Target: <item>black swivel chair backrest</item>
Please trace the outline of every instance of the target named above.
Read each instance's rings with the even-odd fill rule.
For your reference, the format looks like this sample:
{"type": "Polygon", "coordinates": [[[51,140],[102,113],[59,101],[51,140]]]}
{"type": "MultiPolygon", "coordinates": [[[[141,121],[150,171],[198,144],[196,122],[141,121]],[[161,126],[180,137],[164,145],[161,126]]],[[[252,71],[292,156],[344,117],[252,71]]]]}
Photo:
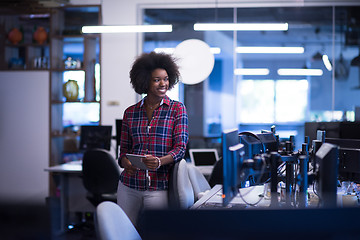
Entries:
{"type": "Polygon", "coordinates": [[[116,119],[116,143],[115,156],[117,160],[119,157],[119,151],[121,139],[121,135],[122,123],[122,119],[116,119]]]}
{"type": "Polygon", "coordinates": [[[85,187],[89,194],[87,197],[92,203],[95,207],[101,202],[106,200],[116,202],[116,195],[120,173],[120,169],[117,163],[111,154],[107,150],[94,148],[86,151],[83,156],[83,183],[85,187]]]}
{"type": "Polygon", "coordinates": [[[223,161],[222,156],[215,164],[211,174],[209,178],[209,184],[211,188],[213,187],[217,184],[223,184],[223,161]]]}

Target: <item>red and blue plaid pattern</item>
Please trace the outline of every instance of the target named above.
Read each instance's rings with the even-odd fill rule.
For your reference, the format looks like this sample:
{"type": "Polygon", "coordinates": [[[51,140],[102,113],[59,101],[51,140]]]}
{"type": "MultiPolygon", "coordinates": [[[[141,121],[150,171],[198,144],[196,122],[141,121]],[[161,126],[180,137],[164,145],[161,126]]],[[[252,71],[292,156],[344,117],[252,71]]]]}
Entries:
{"type": "MultiPolygon", "coordinates": [[[[145,109],[143,105],[144,99],[136,104],[131,106],[125,110],[123,118],[120,151],[120,160],[126,153],[141,154],[141,155],[150,154],[157,157],[161,157],[170,154],[173,158],[175,162],[179,161],[184,157],[185,153],[186,145],[188,141],[188,118],[185,106],[180,102],[172,100],[166,96],[158,108],[154,110],[152,119],[149,123],[145,109]]],[[[124,185],[139,190],[166,190],[168,187],[169,171],[170,165],[165,165],[154,171],[149,171],[151,182],[150,188],[146,184],[145,170],[139,170],[133,177],[125,172],[122,173],[120,179],[124,185]]]]}

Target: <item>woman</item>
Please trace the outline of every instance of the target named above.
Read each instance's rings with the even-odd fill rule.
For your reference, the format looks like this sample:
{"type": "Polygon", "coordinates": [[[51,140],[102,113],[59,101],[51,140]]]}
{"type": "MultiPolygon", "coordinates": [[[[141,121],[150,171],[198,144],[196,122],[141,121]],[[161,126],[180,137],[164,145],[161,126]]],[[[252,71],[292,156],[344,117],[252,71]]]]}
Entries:
{"type": "Polygon", "coordinates": [[[140,212],[144,208],[163,208],[167,207],[167,194],[169,175],[169,170],[174,163],[183,159],[188,138],[188,119],[185,107],[181,102],[175,101],[166,96],[166,92],[177,84],[180,76],[179,71],[174,59],[168,54],[151,52],[143,54],[134,61],[130,74],[130,81],[136,93],[141,94],[148,94],[145,98],[125,110],[123,118],[119,163],[124,169],[121,175],[118,188],[118,196],[117,201],[135,226],[140,212]],[[126,156],[127,153],[143,155],[147,156],[143,161],[150,170],[141,170],[134,167],[126,156]]]}

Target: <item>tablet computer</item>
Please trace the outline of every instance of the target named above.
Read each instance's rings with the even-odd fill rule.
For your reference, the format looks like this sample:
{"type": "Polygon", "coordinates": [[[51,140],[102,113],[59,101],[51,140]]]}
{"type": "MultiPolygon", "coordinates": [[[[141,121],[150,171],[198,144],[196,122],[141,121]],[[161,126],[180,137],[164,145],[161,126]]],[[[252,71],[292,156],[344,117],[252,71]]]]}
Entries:
{"type": "Polygon", "coordinates": [[[144,170],[148,170],[149,168],[144,164],[142,160],[147,157],[143,156],[145,155],[130,154],[126,154],[126,156],[130,161],[132,165],[140,169],[144,170]]]}

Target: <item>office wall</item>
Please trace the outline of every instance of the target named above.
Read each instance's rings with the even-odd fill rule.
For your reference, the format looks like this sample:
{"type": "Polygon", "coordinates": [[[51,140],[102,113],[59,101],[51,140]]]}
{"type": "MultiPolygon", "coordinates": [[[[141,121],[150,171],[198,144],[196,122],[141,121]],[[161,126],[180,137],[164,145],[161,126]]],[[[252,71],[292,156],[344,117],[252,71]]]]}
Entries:
{"type": "MultiPolygon", "coordinates": [[[[141,50],[141,35],[133,33],[123,33],[121,34],[103,34],[101,45],[101,77],[102,81],[101,90],[101,123],[108,125],[115,125],[115,118],[121,118],[124,111],[129,105],[134,104],[137,100],[137,96],[134,92],[129,82],[129,72],[132,63],[141,50]]],[[[190,7],[194,8],[201,7],[215,7],[215,3],[210,3],[206,0],[199,0],[194,2],[193,0],[184,0],[180,2],[175,0],[154,0],[150,1],[146,0],[121,1],[117,0],[102,0],[102,18],[104,25],[113,25],[136,24],[141,23],[141,9],[144,7],[172,8],[179,7],[190,7]]],[[[218,6],[232,7],[241,4],[244,6],[250,6],[246,1],[231,0],[223,1],[219,0],[218,6]]],[[[265,3],[269,1],[253,1],[252,6],[259,4],[262,6],[277,4],[272,1],[271,3],[265,3]]],[[[299,5],[298,1],[294,0],[288,2],[299,5]]],[[[278,3],[284,5],[283,0],[278,3]]]]}
{"type": "MultiPolygon", "coordinates": [[[[49,146],[49,74],[45,71],[38,72],[32,71],[16,71],[12,72],[0,72],[0,200],[13,200],[18,202],[35,201],[43,201],[48,194],[48,174],[42,170],[48,166],[49,146]]],[[[132,63],[141,48],[140,36],[131,32],[126,34],[103,34],[101,46],[102,107],[101,118],[102,123],[114,125],[116,118],[121,118],[126,107],[136,102],[137,97],[129,83],[129,71],[132,63]]],[[[130,1],[124,0],[71,0],[73,5],[102,4],[102,10],[103,24],[107,25],[116,24],[133,24],[140,23],[140,11],[143,6],[152,7],[167,7],[171,8],[178,7],[216,7],[215,1],[212,3],[207,0],[184,0],[180,1],[174,0],[134,0],[130,1]]],[[[324,5],[340,4],[346,6],[349,1],[300,1],[296,0],[288,1],[274,1],[258,0],[250,1],[228,0],[218,0],[217,7],[252,6],[283,6],[324,5]]],[[[352,92],[357,97],[357,91],[352,92]]]]}
{"type": "Polygon", "coordinates": [[[48,190],[49,186],[48,175],[44,170],[48,165],[49,149],[49,75],[48,71],[8,71],[0,73],[0,181],[0,201],[10,202],[14,204],[38,204],[45,203],[45,199],[48,195],[48,190]]]}
{"type": "MultiPolygon", "coordinates": [[[[101,42],[101,120],[102,124],[115,126],[115,119],[121,118],[126,107],[136,102],[136,95],[130,85],[129,80],[129,72],[131,65],[137,54],[136,41],[136,34],[130,33],[126,33],[124,34],[103,34],[101,42]]],[[[102,4],[103,25],[124,24],[136,24],[136,1],[127,1],[105,0],[102,4]]]]}
{"type": "MultiPolygon", "coordinates": [[[[101,94],[101,122],[106,125],[110,124],[114,126],[116,118],[122,118],[123,111],[130,105],[135,103],[138,97],[134,92],[129,83],[129,72],[132,63],[141,50],[141,34],[129,33],[123,34],[103,34],[101,46],[101,75],[102,79],[101,94]]],[[[354,1],[331,1],[319,0],[315,1],[309,0],[300,1],[296,0],[280,1],[258,0],[249,1],[237,0],[220,0],[216,1],[200,0],[195,1],[191,0],[184,0],[180,1],[174,0],[134,0],[130,1],[120,0],[102,0],[102,16],[104,25],[123,24],[136,24],[141,23],[141,9],[146,8],[177,8],[230,7],[265,7],[288,6],[340,6],[355,5],[354,1]]],[[[341,96],[336,97],[341,99],[341,96]]]]}

